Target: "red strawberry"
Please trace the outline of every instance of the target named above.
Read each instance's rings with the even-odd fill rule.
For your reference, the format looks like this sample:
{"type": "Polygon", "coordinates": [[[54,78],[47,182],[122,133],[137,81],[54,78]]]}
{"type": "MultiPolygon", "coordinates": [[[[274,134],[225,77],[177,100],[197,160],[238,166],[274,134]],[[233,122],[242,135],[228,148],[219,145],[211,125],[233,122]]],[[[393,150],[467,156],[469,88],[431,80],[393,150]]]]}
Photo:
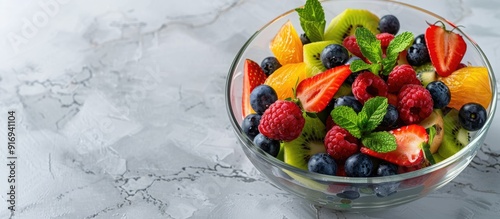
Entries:
{"type": "Polygon", "coordinates": [[[249,59],[246,59],[244,65],[243,87],[242,102],[242,108],[243,118],[249,114],[254,112],[250,104],[250,94],[253,89],[259,85],[263,84],[267,77],[262,69],[259,64],[249,59]]]}
{"type": "Polygon", "coordinates": [[[421,147],[422,144],[428,141],[428,135],[424,127],[419,125],[414,124],[406,126],[393,130],[389,132],[394,135],[396,139],[397,147],[394,151],[383,153],[377,152],[366,147],[361,147],[361,153],[362,153],[402,166],[412,166],[421,163],[424,157],[421,147]]]}
{"type": "Polygon", "coordinates": [[[446,30],[444,26],[430,25],[427,29],[425,35],[425,39],[426,43],[429,53],[431,61],[436,70],[437,74],[442,77],[446,77],[456,70],[460,63],[466,51],[467,46],[461,35],[450,31],[446,30]]]}
{"type": "Polygon", "coordinates": [[[316,113],[322,111],[328,104],[338,90],[342,84],[351,73],[348,65],[343,65],[330,69],[326,70],[326,71],[301,81],[297,87],[296,94],[302,105],[304,110],[307,112],[311,112],[316,113]]]}

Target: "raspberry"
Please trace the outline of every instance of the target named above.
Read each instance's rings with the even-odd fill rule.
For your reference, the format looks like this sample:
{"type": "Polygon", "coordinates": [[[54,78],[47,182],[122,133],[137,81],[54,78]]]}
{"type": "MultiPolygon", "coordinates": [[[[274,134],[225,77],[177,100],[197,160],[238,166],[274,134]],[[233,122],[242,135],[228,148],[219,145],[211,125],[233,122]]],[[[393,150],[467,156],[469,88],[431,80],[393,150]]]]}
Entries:
{"type": "Polygon", "coordinates": [[[278,100],[270,105],[268,109],[264,113],[261,118],[260,123],[258,127],[260,133],[269,138],[275,140],[290,141],[295,139],[300,136],[305,123],[305,119],[302,115],[302,111],[298,105],[290,101],[278,100]]]}
{"type": "Polygon", "coordinates": [[[352,85],[352,91],[357,100],[363,104],[369,99],[376,96],[382,96],[386,97],[388,92],[388,87],[384,80],[374,74],[370,72],[364,72],[359,75],[354,81],[352,85]]]}
{"type": "Polygon", "coordinates": [[[402,64],[404,65],[399,65],[395,67],[394,68],[389,74],[387,79],[388,91],[394,93],[398,93],[401,88],[402,87],[407,84],[412,84],[421,85],[421,81],[417,78],[415,70],[409,65],[407,64],[402,64]]]}
{"type": "Polygon", "coordinates": [[[331,118],[331,115],[328,115],[328,118],[327,116],[325,124],[326,130],[327,131],[328,131],[336,125],[335,121],[334,123],[332,116],[331,118]]]}
{"type": "Polygon", "coordinates": [[[387,48],[390,42],[394,39],[394,35],[393,35],[389,33],[381,33],[376,35],[376,38],[381,41],[381,46],[383,49],[387,48]]]}
{"type": "Polygon", "coordinates": [[[354,55],[360,58],[364,58],[357,43],[356,39],[354,35],[350,35],[352,36],[347,36],[343,41],[343,46],[350,52],[354,55]]]}
{"type": "Polygon", "coordinates": [[[432,113],[433,109],[433,103],[432,98],[429,91],[420,85],[409,84],[403,86],[400,91],[398,95],[398,106],[397,106],[400,118],[406,125],[418,123],[425,119],[432,113]]]}
{"type": "Polygon", "coordinates": [[[327,133],[325,137],[324,142],[326,149],[327,153],[332,157],[338,162],[342,162],[352,155],[358,152],[359,148],[357,139],[351,135],[348,131],[344,129],[339,126],[333,126],[327,133]]]}

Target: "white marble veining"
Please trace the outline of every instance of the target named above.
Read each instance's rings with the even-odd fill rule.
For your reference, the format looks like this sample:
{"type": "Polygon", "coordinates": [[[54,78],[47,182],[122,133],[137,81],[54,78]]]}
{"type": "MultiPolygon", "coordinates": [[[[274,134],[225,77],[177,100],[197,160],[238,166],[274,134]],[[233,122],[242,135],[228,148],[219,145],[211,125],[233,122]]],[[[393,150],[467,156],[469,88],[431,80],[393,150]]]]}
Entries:
{"type": "MultiPolygon", "coordinates": [[[[23,1],[1,0],[0,8],[0,124],[0,179],[0,218],[245,218],[496,218],[500,213],[500,149],[499,143],[500,115],[496,117],[485,143],[478,155],[464,172],[443,188],[415,202],[385,211],[362,214],[337,212],[315,207],[275,187],[259,174],[244,155],[232,131],[225,111],[223,90],[228,69],[235,54],[252,33],[277,15],[305,3],[298,0],[220,0],[208,1],[194,0],[174,1],[146,0],[142,1],[122,0],[45,0],[23,1]],[[16,210],[14,215],[8,210],[7,119],[9,110],[15,110],[17,143],[16,154],[16,210]]],[[[466,27],[465,31],[484,49],[496,74],[500,75],[500,34],[498,9],[500,2],[493,0],[406,1],[434,12],[466,27]]]]}

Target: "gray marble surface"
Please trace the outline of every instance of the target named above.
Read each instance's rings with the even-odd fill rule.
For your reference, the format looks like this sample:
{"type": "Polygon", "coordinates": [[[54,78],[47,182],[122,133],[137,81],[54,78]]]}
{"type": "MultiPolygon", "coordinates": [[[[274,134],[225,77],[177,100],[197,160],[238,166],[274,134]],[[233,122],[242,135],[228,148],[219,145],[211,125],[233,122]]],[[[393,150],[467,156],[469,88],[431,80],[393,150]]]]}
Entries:
{"type": "MultiPolygon", "coordinates": [[[[235,54],[252,33],[277,15],[303,4],[300,0],[215,0],[211,1],[193,0],[174,1],[146,0],[142,1],[122,0],[45,0],[23,1],[0,0],[0,123],[1,142],[0,153],[0,218],[276,218],[496,218],[500,213],[500,145],[500,115],[496,117],[485,143],[478,155],[464,172],[443,188],[415,202],[384,211],[364,214],[337,212],[313,206],[271,185],[252,165],[244,155],[232,131],[225,111],[223,90],[228,69],[235,54]],[[7,122],[9,111],[15,111],[16,130],[15,215],[8,210],[9,191],[8,174],[7,122]]],[[[481,46],[490,60],[496,74],[500,75],[500,17],[497,10],[500,2],[495,0],[425,1],[404,0],[432,11],[466,27],[465,31],[481,46]]]]}

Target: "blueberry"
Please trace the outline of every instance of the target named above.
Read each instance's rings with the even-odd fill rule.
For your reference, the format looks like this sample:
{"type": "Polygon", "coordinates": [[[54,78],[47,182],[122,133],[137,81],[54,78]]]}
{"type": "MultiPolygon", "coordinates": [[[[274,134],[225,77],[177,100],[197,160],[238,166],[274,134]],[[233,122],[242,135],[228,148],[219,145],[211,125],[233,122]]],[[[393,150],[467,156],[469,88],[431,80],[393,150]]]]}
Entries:
{"type": "Polygon", "coordinates": [[[270,75],[276,70],[282,66],[279,62],[276,57],[271,56],[263,59],[263,60],[261,63],[261,67],[266,75],[268,76],[270,75]]]}
{"type": "Polygon", "coordinates": [[[362,73],[360,72],[364,72],[363,71],[359,71],[357,72],[353,72],[349,75],[345,81],[347,84],[352,85],[352,84],[358,75],[362,73]]]}
{"type": "Polygon", "coordinates": [[[309,39],[305,33],[303,33],[300,35],[300,39],[303,45],[305,45],[311,43],[310,39],[309,39]]]}
{"type": "Polygon", "coordinates": [[[485,109],[482,105],[475,103],[467,103],[462,106],[459,111],[459,122],[463,128],[464,128],[469,131],[476,131],[482,128],[486,122],[487,117],[487,113],[485,109]]]}
{"type": "Polygon", "coordinates": [[[341,45],[337,44],[330,44],[324,48],[321,54],[320,53],[320,58],[323,65],[328,69],[329,69],[345,64],[349,58],[349,55],[347,49],[341,45]]]}
{"type": "Polygon", "coordinates": [[[253,89],[250,95],[250,104],[257,114],[262,115],[267,108],[278,99],[277,95],[274,89],[271,87],[267,85],[259,85],[253,89]]]}
{"type": "Polygon", "coordinates": [[[433,107],[436,109],[439,109],[444,107],[448,105],[451,99],[451,94],[449,89],[443,82],[439,81],[431,81],[426,87],[426,88],[430,93],[434,103],[433,107]]]}
{"type": "Polygon", "coordinates": [[[280,143],[278,140],[274,140],[270,139],[263,135],[259,133],[260,134],[256,135],[253,141],[254,144],[258,147],[272,156],[275,157],[277,156],[280,150],[280,143]]]}
{"type": "Polygon", "coordinates": [[[394,105],[390,104],[389,104],[387,108],[387,111],[383,118],[382,122],[380,123],[380,127],[386,128],[390,128],[394,127],[397,123],[397,119],[398,121],[399,114],[396,107],[394,105]]]}
{"type": "Polygon", "coordinates": [[[375,184],[373,189],[377,197],[386,197],[396,193],[398,188],[400,184],[399,182],[387,182],[385,183],[375,184]]]}
{"type": "Polygon", "coordinates": [[[357,191],[350,190],[346,190],[346,191],[341,192],[343,193],[338,193],[337,196],[344,199],[348,199],[352,200],[356,199],[360,197],[360,193],[357,191]]]}
{"type": "Polygon", "coordinates": [[[255,114],[248,114],[244,119],[242,123],[242,129],[245,134],[252,140],[253,140],[256,135],[260,133],[259,132],[258,127],[260,123],[261,115],[255,114]]]}
{"type": "Polygon", "coordinates": [[[396,35],[400,28],[400,24],[399,21],[396,16],[392,15],[384,15],[379,21],[378,29],[379,29],[381,33],[389,33],[395,35],[396,35]]]}
{"type": "Polygon", "coordinates": [[[395,175],[397,174],[398,166],[394,164],[385,162],[381,162],[383,163],[380,163],[377,169],[376,176],[386,176],[395,175]]]}
{"type": "Polygon", "coordinates": [[[352,177],[367,177],[371,175],[374,167],[373,163],[369,156],[365,154],[359,153],[358,153],[349,157],[345,162],[345,167],[344,165],[345,171],[347,176],[352,177]]]}
{"type": "Polygon", "coordinates": [[[344,64],[351,64],[353,61],[358,60],[362,60],[362,59],[356,56],[352,56],[352,57],[348,59],[348,61],[344,64]]]}
{"type": "Polygon", "coordinates": [[[353,108],[356,113],[359,113],[361,110],[363,106],[354,96],[341,96],[335,100],[334,107],[334,108],[340,106],[347,106],[353,108]]]}
{"type": "Polygon", "coordinates": [[[308,162],[308,170],[312,172],[329,175],[336,175],[337,169],[337,165],[335,161],[331,156],[326,153],[319,153],[312,155],[308,162]]]}
{"type": "Polygon", "coordinates": [[[409,64],[413,66],[420,66],[426,63],[430,62],[430,58],[428,50],[426,44],[412,44],[409,49],[406,57],[409,64]]]}
{"type": "Polygon", "coordinates": [[[425,35],[423,34],[421,34],[416,37],[415,38],[413,44],[422,44],[426,45],[425,39],[425,35]]]}

